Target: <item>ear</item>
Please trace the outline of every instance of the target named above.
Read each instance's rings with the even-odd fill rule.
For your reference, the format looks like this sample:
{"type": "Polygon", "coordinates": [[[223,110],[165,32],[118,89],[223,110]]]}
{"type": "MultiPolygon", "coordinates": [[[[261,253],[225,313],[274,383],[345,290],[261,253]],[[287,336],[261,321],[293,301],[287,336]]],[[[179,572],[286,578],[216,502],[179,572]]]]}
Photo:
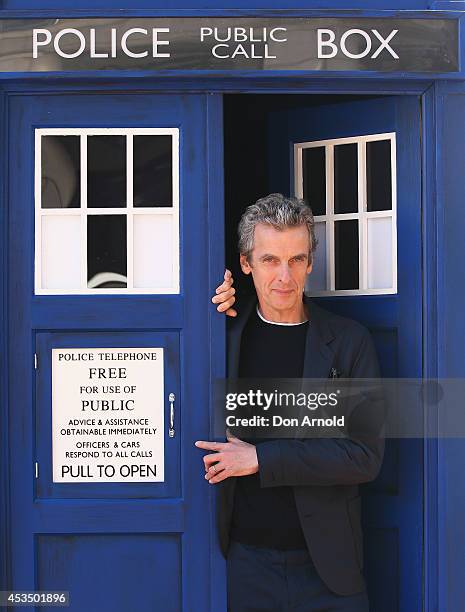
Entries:
{"type": "Polygon", "coordinates": [[[307,275],[311,273],[312,272],[313,264],[313,260],[312,263],[311,261],[307,267],[306,273],[307,275]]]}
{"type": "Polygon", "coordinates": [[[247,275],[251,273],[252,269],[247,259],[246,255],[242,254],[240,256],[240,263],[243,273],[247,275]]]}

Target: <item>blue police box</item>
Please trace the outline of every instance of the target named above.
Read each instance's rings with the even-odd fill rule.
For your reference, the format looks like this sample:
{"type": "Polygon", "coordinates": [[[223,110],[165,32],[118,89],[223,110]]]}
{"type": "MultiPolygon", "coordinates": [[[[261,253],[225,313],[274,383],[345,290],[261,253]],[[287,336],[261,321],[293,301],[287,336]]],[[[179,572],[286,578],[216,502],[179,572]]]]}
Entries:
{"type": "MultiPolygon", "coordinates": [[[[0,11],[1,205],[2,316],[0,509],[1,589],[16,591],[69,591],[69,609],[79,612],[176,611],[215,612],[226,611],[226,574],[216,535],[214,490],[204,480],[201,456],[193,441],[212,436],[212,385],[225,374],[225,321],[209,300],[228,265],[241,288],[236,249],[236,226],[244,207],[273,190],[307,198],[314,212],[319,244],[307,290],[324,307],[360,321],[373,332],[384,376],[391,378],[462,378],[465,371],[463,260],[465,256],[465,140],[464,3],[421,0],[333,2],[326,9],[312,0],[226,4],[180,0],[167,6],[153,0],[139,0],[129,8],[124,1],[50,0],[39,8],[30,0],[4,0],[0,11]]],[[[411,439],[388,439],[383,469],[375,482],[362,486],[365,570],[373,612],[462,611],[465,598],[464,447],[461,438],[441,437],[442,421],[422,414],[422,435],[411,439]]]]}

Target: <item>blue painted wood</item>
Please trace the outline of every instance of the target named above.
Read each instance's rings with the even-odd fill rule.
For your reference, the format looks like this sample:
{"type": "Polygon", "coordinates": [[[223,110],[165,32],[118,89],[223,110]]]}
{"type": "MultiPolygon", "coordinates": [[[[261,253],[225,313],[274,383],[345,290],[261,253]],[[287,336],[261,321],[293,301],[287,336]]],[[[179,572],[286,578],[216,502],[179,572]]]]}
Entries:
{"type": "Polygon", "coordinates": [[[175,612],[181,610],[181,575],[182,545],[178,534],[114,534],[108,533],[80,535],[66,534],[37,534],[36,539],[38,575],[36,580],[41,590],[54,590],[57,584],[65,585],[62,589],[70,591],[70,605],[67,609],[73,612],[111,610],[136,610],[142,612],[152,612],[156,610],[175,612]],[[126,570],[130,565],[136,570],[132,574],[126,570]],[[166,563],[167,559],[173,560],[171,564],[166,563]],[[137,572],[137,582],[133,581],[137,572]]]}
{"type": "MultiPolygon", "coordinates": [[[[437,216],[441,239],[439,266],[441,270],[441,284],[437,291],[439,326],[439,349],[435,346],[434,335],[435,323],[431,308],[435,305],[433,289],[426,302],[425,315],[428,321],[424,327],[429,336],[433,336],[429,342],[429,351],[425,355],[425,364],[432,364],[427,371],[434,372],[435,351],[441,363],[443,373],[455,372],[462,361],[463,333],[454,334],[455,318],[449,318],[455,314],[454,306],[460,312],[462,293],[457,294],[455,274],[460,275],[460,269],[454,270],[450,277],[445,278],[448,266],[455,265],[455,253],[459,252],[462,244],[460,237],[453,235],[453,240],[449,240],[448,232],[450,228],[441,224],[442,215],[447,215],[447,223],[454,226],[461,218],[463,195],[455,182],[460,182],[462,169],[460,162],[463,157],[462,145],[464,141],[460,126],[463,111],[444,103],[453,99],[453,95],[463,93],[462,86],[448,85],[438,97],[438,142],[441,147],[436,150],[436,146],[431,104],[425,106],[423,129],[424,138],[429,140],[429,148],[423,150],[423,157],[430,156],[425,166],[424,188],[431,194],[423,199],[428,206],[425,210],[426,216],[437,192],[439,208],[437,216]],[[440,181],[435,185],[436,160],[430,158],[437,153],[440,181]],[[449,138],[453,144],[454,155],[447,155],[449,138]]],[[[462,566],[460,556],[463,546],[461,532],[454,532],[454,524],[460,525],[463,499],[456,478],[450,476],[448,465],[451,460],[463,464],[463,458],[444,443],[440,447],[432,440],[427,455],[431,463],[431,470],[425,465],[425,483],[431,487],[434,462],[439,461],[438,478],[443,487],[439,490],[439,500],[433,491],[425,490],[429,513],[434,515],[436,502],[440,525],[439,535],[430,527],[431,537],[439,540],[439,562],[432,565],[430,574],[431,610],[455,610],[460,608],[463,597],[462,589],[464,582],[459,572],[462,566]],[[435,579],[435,565],[439,576],[440,605],[434,604],[435,579]],[[450,523],[449,508],[454,508],[453,524],[450,523]],[[451,569],[454,573],[451,582],[446,579],[451,569]]],[[[144,81],[144,88],[178,91],[195,90],[237,91],[302,92],[312,92],[421,93],[430,86],[432,82],[420,81],[375,80],[354,78],[346,80],[315,79],[311,80],[291,78],[281,79],[262,77],[253,80],[239,79],[216,80],[187,78],[168,81],[163,79],[144,81]]],[[[62,91],[99,90],[102,84],[98,78],[84,83],[74,78],[68,80],[52,79],[35,79],[34,88],[45,93],[62,91]]],[[[432,257],[436,247],[433,239],[432,246],[425,249],[424,268],[434,275],[435,264],[432,257]]],[[[140,89],[140,79],[133,78],[129,80],[110,80],[117,88],[140,89]]],[[[366,307],[360,317],[374,327],[385,314],[373,315],[374,322],[368,319],[371,309],[366,307]]],[[[395,507],[388,502],[385,512],[378,510],[382,521],[393,515],[395,507]]],[[[15,82],[8,87],[26,93],[31,84],[15,82]]],[[[428,565],[434,558],[434,546],[425,541],[428,565]]],[[[432,220],[425,240],[429,245],[429,238],[435,239],[436,230],[432,220]]],[[[117,328],[125,316],[122,308],[120,314],[114,317],[112,327],[117,328]]],[[[92,326],[92,310],[81,302],[80,308],[88,311],[88,325],[92,326]]],[[[62,330],[68,326],[66,315],[60,315],[60,307],[56,307],[55,314],[62,317],[62,330]]],[[[158,330],[169,323],[164,314],[158,330]]],[[[6,432],[4,413],[1,432],[6,432]]],[[[36,316],[34,324],[40,326],[40,316],[36,316]]],[[[426,274],[425,283],[434,284],[426,274]]],[[[2,392],[6,395],[6,387],[2,384],[2,392]]],[[[384,310],[387,317],[390,311],[388,307],[384,310]]],[[[163,313],[158,310],[157,321],[163,313]]],[[[7,245],[5,236],[1,246],[7,245]]],[[[15,97],[10,104],[15,106],[15,97]]],[[[212,284],[217,278],[210,278],[212,284]]],[[[381,310],[377,304],[376,313],[381,310]]],[[[6,409],[6,401],[1,405],[6,409]]],[[[6,495],[1,496],[6,503],[6,495]]],[[[6,332],[3,337],[6,344],[6,332]]]]}
{"type": "MultiPolygon", "coordinates": [[[[218,71],[181,71],[167,70],[160,75],[151,71],[117,71],[97,72],[82,71],[78,75],[74,72],[43,72],[39,73],[19,72],[12,73],[0,72],[0,81],[12,81],[36,83],[45,79],[49,82],[57,81],[84,80],[111,81],[115,79],[121,81],[148,80],[155,81],[159,79],[173,82],[172,89],[177,89],[177,79],[190,81],[191,85],[188,89],[197,91],[202,87],[202,79],[208,79],[209,83],[208,91],[215,91],[223,88],[222,81],[231,81],[230,90],[241,89],[255,90],[256,82],[280,79],[287,85],[284,89],[288,90],[294,80],[300,80],[308,85],[309,90],[314,88],[313,81],[317,79],[352,80],[371,81],[375,79],[381,82],[390,82],[394,79],[402,79],[413,82],[417,81],[422,82],[429,79],[433,80],[462,81],[465,77],[465,71],[453,73],[432,73],[428,74],[417,72],[400,72],[352,71],[298,71],[275,71],[271,70],[263,71],[218,71]]],[[[341,87],[352,87],[347,83],[342,83],[341,87]]]]}
{"type": "Polygon", "coordinates": [[[65,498],[62,502],[58,498],[52,499],[36,499],[35,505],[36,509],[30,526],[34,533],[67,533],[78,534],[99,533],[152,533],[177,533],[181,535],[185,532],[185,518],[186,510],[184,506],[180,504],[178,499],[147,499],[143,498],[129,499],[118,499],[115,512],[115,503],[101,503],[99,494],[98,499],[80,499],[71,504],[65,498]],[[128,523],[131,527],[128,532],[128,523]]]}
{"type": "MultiPolygon", "coordinates": [[[[208,158],[213,161],[208,166],[208,229],[211,237],[209,241],[209,296],[214,295],[215,290],[223,276],[225,267],[224,230],[224,169],[222,161],[224,154],[223,125],[223,96],[211,93],[207,98],[208,116],[208,158]]],[[[211,491],[210,515],[212,519],[210,525],[210,540],[216,544],[210,549],[210,566],[209,573],[212,585],[216,585],[211,590],[211,610],[224,611],[226,604],[226,564],[219,547],[218,534],[216,519],[216,491],[211,491]]],[[[214,379],[226,378],[226,324],[224,315],[217,312],[215,306],[211,305],[209,309],[209,343],[211,348],[210,357],[210,405],[213,406],[213,399],[214,379]]],[[[213,413],[211,413],[209,439],[214,439],[213,430],[213,413]]]]}
{"type": "MultiPolygon", "coordinates": [[[[335,0],[331,2],[331,7],[327,9],[323,8],[318,0],[294,0],[284,3],[277,0],[255,0],[252,8],[247,0],[235,0],[231,2],[222,2],[220,6],[212,0],[204,0],[200,8],[198,0],[177,0],[171,3],[169,8],[160,0],[138,0],[131,8],[131,13],[144,14],[155,12],[162,14],[173,13],[188,15],[194,12],[200,14],[209,13],[234,12],[242,14],[249,14],[258,10],[276,14],[285,10],[299,12],[311,10],[320,12],[336,10],[362,14],[370,14],[377,11],[393,11],[392,3],[387,0],[359,0],[355,3],[344,0],[335,0]]],[[[60,15],[72,12],[82,15],[97,14],[107,15],[115,13],[118,8],[120,14],[124,11],[128,12],[128,5],[120,0],[100,0],[92,4],[87,0],[76,0],[75,4],[67,0],[48,0],[45,6],[37,7],[35,0],[4,0],[2,7],[7,14],[21,15],[17,9],[24,11],[23,15],[38,14],[56,14],[60,8],[60,15]]],[[[432,0],[397,0],[395,10],[410,11],[422,11],[432,8],[432,0]]],[[[446,10],[458,3],[448,2],[438,2],[439,9],[446,10]]]]}
{"type": "Polygon", "coordinates": [[[72,17],[107,17],[127,15],[142,16],[177,16],[181,17],[194,16],[235,16],[260,15],[279,16],[286,13],[292,16],[310,15],[319,16],[335,15],[346,16],[354,15],[359,17],[380,15],[432,17],[444,15],[449,16],[460,11],[459,0],[454,11],[455,2],[445,2],[443,7],[431,11],[431,1],[423,0],[424,7],[416,7],[402,6],[403,0],[397,1],[397,6],[393,8],[392,3],[388,6],[381,6],[381,0],[376,0],[368,6],[356,6],[346,0],[337,0],[328,7],[323,7],[314,0],[294,6],[290,3],[285,3],[272,0],[263,6],[261,0],[257,0],[253,7],[248,4],[243,5],[239,2],[226,3],[222,6],[205,1],[201,8],[195,0],[179,0],[191,6],[172,6],[168,8],[157,0],[145,0],[146,5],[118,7],[115,3],[105,0],[106,6],[102,7],[97,5],[82,7],[78,4],[84,0],[78,0],[77,4],[65,4],[66,0],[60,0],[61,4],[59,13],[50,3],[59,0],[48,0],[47,6],[38,8],[33,0],[4,0],[1,13],[4,18],[57,17],[61,18],[72,17]],[[29,6],[17,7],[12,6],[12,2],[22,2],[29,6]]]}
{"type": "MultiPolygon", "coordinates": [[[[457,85],[450,84],[446,86],[438,86],[436,102],[437,108],[437,219],[438,283],[437,316],[438,320],[437,367],[439,377],[465,379],[464,347],[465,343],[465,326],[463,316],[465,309],[464,272],[465,242],[465,217],[464,213],[465,189],[463,170],[465,155],[465,126],[463,121],[465,110],[465,88],[463,84],[457,85]]],[[[462,609],[465,598],[465,576],[463,560],[463,552],[465,548],[465,530],[462,518],[465,511],[465,488],[463,484],[463,467],[465,459],[465,448],[464,439],[439,439],[437,444],[438,478],[437,512],[438,520],[438,609],[448,612],[462,609]]],[[[441,428],[441,418],[437,425],[441,428]]]]}
{"type": "MultiPolygon", "coordinates": [[[[437,250],[437,230],[439,223],[437,203],[437,137],[436,132],[437,116],[437,89],[436,84],[426,92],[422,98],[422,137],[423,147],[422,152],[424,173],[422,177],[423,207],[422,229],[424,238],[422,263],[424,274],[424,282],[423,301],[426,306],[423,313],[423,352],[424,374],[426,378],[438,379],[438,261],[440,257],[437,250]]],[[[439,484],[438,457],[438,426],[437,415],[433,412],[427,414],[425,426],[426,434],[424,460],[424,488],[425,512],[424,547],[425,551],[424,582],[425,612],[433,612],[443,608],[439,606],[438,583],[440,569],[438,558],[439,543],[438,516],[438,488],[439,484]]]]}
{"type": "Polygon", "coordinates": [[[92,300],[85,296],[55,296],[52,302],[48,296],[33,296],[32,326],[36,329],[71,329],[74,325],[76,308],[78,309],[81,323],[89,329],[98,329],[104,326],[111,326],[116,329],[126,329],[130,321],[131,329],[178,329],[183,327],[183,318],[182,303],[178,296],[134,295],[119,296],[116,303],[114,297],[101,295],[99,303],[103,310],[96,311],[92,300]],[[138,308],[138,316],[134,318],[134,307],[138,308]]]}
{"type": "MultiPolygon", "coordinates": [[[[204,95],[103,94],[99,95],[16,96],[10,99],[11,113],[9,151],[9,330],[10,398],[9,415],[11,516],[12,551],[9,559],[13,588],[64,588],[68,579],[75,590],[88,584],[88,570],[93,564],[93,551],[102,541],[111,541],[115,551],[124,550],[123,558],[113,559],[126,574],[126,584],[137,586],[148,549],[153,559],[164,559],[164,571],[153,575],[147,600],[137,594],[138,610],[152,610],[151,602],[158,601],[162,609],[190,609],[194,600],[200,610],[209,610],[216,586],[208,582],[211,542],[210,490],[203,477],[203,463],[193,441],[209,436],[209,383],[210,357],[206,340],[209,336],[209,289],[208,264],[209,252],[207,226],[207,107],[204,95]],[[180,164],[181,170],[181,295],[175,296],[80,296],[76,299],[48,296],[33,297],[33,255],[34,235],[33,164],[34,127],[131,126],[179,126],[181,128],[180,164]],[[41,479],[50,476],[49,420],[50,416],[50,346],[68,346],[165,345],[169,356],[167,383],[178,384],[175,441],[166,439],[167,485],[105,486],[80,485],[65,487],[34,481],[34,460],[39,459],[41,479]],[[33,353],[39,347],[38,383],[35,397],[33,353]],[[164,590],[175,579],[177,591],[164,590]],[[46,533],[68,534],[54,539],[46,533]],[[170,450],[168,443],[175,442],[177,451],[170,450]],[[105,539],[110,532],[119,534],[105,539]]],[[[102,603],[102,597],[112,585],[106,572],[98,605],[86,609],[121,611],[128,609],[123,598],[102,603]]],[[[72,609],[82,610],[79,593],[72,609]]],[[[95,550],[95,560],[106,555],[101,550],[95,550]]]]}
{"type": "Polygon", "coordinates": [[[233,79],[229,74],[214,79],[191,73],[170,78],[150,74],[150,80],[145,76],[117,76],[106,74],[79,75],[68,73],[65,77],[49,76],[42,78],[38,75],[14,75],[4,85],[8,92],[29,94],[31,90],[46,93],[86,91],[101,91],[102,79],[110,84],[115,91],[140,91],[141,87],[146,91],[157,91],[162,90],[168,93],[185,92],[200,92],[205,91],[210,93],[221,92],[248,93],[266,92],[275,93],[362,93],[413,95],[422,93],[434,84],[434,80],[423,79],[411,79],[405,74],[401,80],[392,78],[379,80],[371,78],[361,79],[359,73],[355,78],[345,79],[334,79],[320,75],[315,76],[311,79],[300,77],[294,74],[289,77],[271,78],[267,75],[260,75],[252,79],[246,77],[233,79]]]}
{"type": "MultiPolygon", "coordinates": [[[[379,354],[383,375],[393,377],[422,377],[422,336],[421,213],[422,198],[421,189],[420,100],[416,97],[383,97],[351,100],[329,97],[318,103],[318,99],[310,105],[276,111],[269,114],[270,190],[293,193],[293,143],[395,131],[397,143],[398,291],[398,295],[319,298],[319,302],[327,308],[360,321],[371,329],[379,354]]],[[[420,611],[423,605],[422,586],[423,556],[423,440],[387,440],[386,457],[379,479],[364,488],[364,527],[366,535],[366,568],[372,609],[376,612],[389,612],[396,610],[407,612],[420,611]]]]}
{"type": "MultiPolygon", "coordinates": [[[[0,417],[0,461],[2,466],[8,466],[9,443],[8,436],[8,393],[6,360],[7,350],[7,276],[6,272],[7,252],[7,209],[6,205],[7,193],[6,183],[7,163],[6,149],[7,141],[8,120],[6,98],[5,92],[0,90],[1,142],[0,161],[0,178],[2,186],[0,193],[0,230],[1,234],[0,257],[0,352],[0,417]]],[[[9,580],[10,535],[9,528],[9,486],[6,469],[2,468],[0,473],[0,589],[5,590],[9,580]]]]}
{"type": "Polygon", "coordinates": [[[431,2],[429,8],[433,10],[447,11],[451,10],[455,11],[459,10],[460,11],[465,11],[465,2],[462,0],[440,0],[431,2]]]}

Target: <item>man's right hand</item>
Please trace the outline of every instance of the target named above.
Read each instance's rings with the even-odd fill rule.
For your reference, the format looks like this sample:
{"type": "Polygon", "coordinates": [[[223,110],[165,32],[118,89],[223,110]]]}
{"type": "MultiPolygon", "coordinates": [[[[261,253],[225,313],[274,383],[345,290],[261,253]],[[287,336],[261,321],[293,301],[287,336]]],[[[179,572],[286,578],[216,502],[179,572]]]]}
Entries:
{"type": "Polygon", "coordinates": [[[223,283],[216,288],[215,294],[211,300],[214,304],[218,304],[217,309],[218,312],[224,312],[228,316],[234,317],[237,316],[237,312],[232,307],[236,301],[234,296],[235,294],[235,290],[232,286],[234,281],[231,272],[226,269],[225,271],[223,283]]]}

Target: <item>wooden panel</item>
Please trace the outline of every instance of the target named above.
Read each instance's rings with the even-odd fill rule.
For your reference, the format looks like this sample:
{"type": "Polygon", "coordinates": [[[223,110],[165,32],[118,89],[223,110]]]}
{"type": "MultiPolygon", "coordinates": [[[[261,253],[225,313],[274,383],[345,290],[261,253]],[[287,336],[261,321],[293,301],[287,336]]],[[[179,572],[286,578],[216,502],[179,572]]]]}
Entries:
{"type": "MultiPolygon", "coordinates": [[[[329,96],[320,98],[314,96],[302,97],[296,96],[291,99],[281,97],[269,111],[262,110],[268,117],[268,163],[269,177],[268,190],[294,194],[294,144],[335,138],[395,132],[397,155],[397,230],[398,294],[366,296],[337,296],[318,299],[318,303],[337,314],[358,320],[372,332],[380,362],[382,375],[386,377],[422,377],[422,297],[420,112],[419,99],[412,96],[400,98],[379,96],[375,98],[329,96]]],[[[365,524],[371,528],[365,535],[367,543],[366,570],[372,599],[370,610],[377,612],[393,611],[418,612],[422,609],[423,501],[423,440],[388,440],[384,462],[380,475],[374,482],[362,487],[365,524]]]]}
{"type": "Polygon", "coordinates": [[[181,549],[179,536],[170,535],[127,534],[123,535],[106,534],[93,535],[56,535],[42,534],[36,538],[37,576],[37,590],[68,590],[70,598],[69,612],[100,612],[105,609],[114,612],[127,612],[132,609],[141,612],[152,612],[157,609],[166,612],[179,612],[181,608],[181,549]]]}

